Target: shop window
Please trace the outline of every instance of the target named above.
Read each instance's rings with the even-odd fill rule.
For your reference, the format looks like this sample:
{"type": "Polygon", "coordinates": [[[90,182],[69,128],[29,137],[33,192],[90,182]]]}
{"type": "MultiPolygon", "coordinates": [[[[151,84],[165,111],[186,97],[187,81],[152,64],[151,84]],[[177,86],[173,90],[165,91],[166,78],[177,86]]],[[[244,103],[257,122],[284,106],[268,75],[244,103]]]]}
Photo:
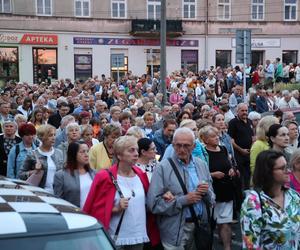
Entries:
{"type": "Polygon", "coordinates": [[[251,51],[251,58],[252,62],[251,60],[253,66],[256,67],[260,65],[263,65],[264,63],[264,51],[251,51]]]}
{"type": "Polygon", "coordinates": [[[216,50],[216,67],[221,66],[219,67],[225,68],[229,66],[231,66],[231,50],[216,50]]]}
{"type": "Polygon", "coordinates": [[[50,84],[52,79],[57,79],[57,49],[55,48],[33,48],[33,75],[34,83],[48,82],[50,84]]]}
{"type": "Polygon", "coordinates": [[[119,82],[121,78],[125,76],[125,75],[128,71],[128,56],[127,56],[123,53],[119,53],[117,54],[111,54],[111,74],[112,78],[118,82],[119,82]]]}
{"type": "Polygon", "coordinates": [[[147,66],[147,74],[151,74],[149,75],[153,76],[153,74],[160,71],[160,49],[148,49],[146,50],[147,66]]]}
{"type": "Polygon", "coordinates": [[[82,80],[84,81],[91,77],[92,77],[92,55],[84,54],[75,54],[74,57],[75,80],[82,80]]]}
{"type": "Polygon", "coordinates": [[[198,50],[182,50],[181,53],[181,68],[185,70],[186,71],[198,72],[198,50]]]}
{"type": "Polygon", "coordinates": [[[296,49],[295,51],[291,50],[286,50],[282,52],[282,62],[287,64],[294,63],[292,64],[297,64],[298,62],[298,52],[296,49]]]}
{"type": "Polygon", "coordinates": [[[7,81],[12,80],[14,80],[19,81],[18,60],[18,48],[16,47],[0,47],[0,87],[3,87],[7,81]]]}

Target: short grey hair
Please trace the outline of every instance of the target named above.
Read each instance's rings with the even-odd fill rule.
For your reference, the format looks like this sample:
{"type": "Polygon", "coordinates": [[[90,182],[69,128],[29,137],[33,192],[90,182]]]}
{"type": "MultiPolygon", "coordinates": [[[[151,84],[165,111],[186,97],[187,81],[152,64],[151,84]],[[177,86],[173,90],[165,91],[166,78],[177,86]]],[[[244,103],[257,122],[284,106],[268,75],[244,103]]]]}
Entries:
{"type": "Polygon", "coordinates": [[[260,120],[261,118],[261,114],[259,114],[259,113],[255,111],[251,111],[248,115],[248,119],[252,120],[250,121],[255,120],[260,120]]]}
{"type": "Polygon", "coordinates": [[[173,136],[173,142],[177,136],[183,134],[187,135],[191,135],[193,139],[193,143],[195,143],[195,139],[196,140],[194,132],[189,128],[185,127],[181,127],[177,129],[176,129],[173,136]]]}
{"type": "Polygon", "coordinates": [[[66,134],[68,134],[70,130],[74,128],[78,128],[79,132],[80,130],[80,125],[77,123],[75,122],[71,122],[73,123],[69,123],[66,127],[66,134]]]}
{"type": "Polygon", "coordinates": [[[289,96],[290,94],[289,90],[283,90],[282,92],[282,96],[289,96]]]}

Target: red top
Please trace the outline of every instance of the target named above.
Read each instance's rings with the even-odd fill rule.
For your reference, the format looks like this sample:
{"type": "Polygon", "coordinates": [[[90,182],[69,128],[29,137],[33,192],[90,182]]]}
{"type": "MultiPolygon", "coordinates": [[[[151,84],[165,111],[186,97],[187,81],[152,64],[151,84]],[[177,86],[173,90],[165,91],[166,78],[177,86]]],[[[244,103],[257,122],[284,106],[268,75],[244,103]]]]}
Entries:
{"type": "Polygon", "coordinates": [[[289,187],[293,188],[294,190],[300,194],[300,184],[297,180],[293,173],[292,172],[289,176],[290,178],[289,187]]]}
{"type": "MultiPolygon", "coordinates": [[[[106,230],[110,227],[109,226],[112,214],[112,210],[114,205],[114,200],[116,189],[113,183],[109,174],[106,170],[100,170],[96,175],[94,179],[83,209],[84,212],[94,217],[100,221],[103,225],[106,230]]],[[[156,225],[155,218],[151,213],[147,213],[147,233],[152,245],[158,244],[160,240],[158,230],[156,225]]],[[[137,175],[140,179],[143,185],[145,193],[146,194],[148,190],[149,186],[149,182],[146,173],[143,173],[138,167],[133,167],[133,170],[137,175]]],[[[117,179],[117,164],[115,164],[109,168],[115,178],[117,179]]]]}

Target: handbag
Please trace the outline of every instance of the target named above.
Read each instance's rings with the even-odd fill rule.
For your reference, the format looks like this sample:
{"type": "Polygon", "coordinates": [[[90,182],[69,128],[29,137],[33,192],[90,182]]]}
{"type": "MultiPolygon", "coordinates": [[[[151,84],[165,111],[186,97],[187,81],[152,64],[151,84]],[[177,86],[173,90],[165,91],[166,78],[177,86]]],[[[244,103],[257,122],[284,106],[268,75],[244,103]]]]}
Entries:
{"type": "MultiPolygon", "coordinates": [[[[212,248],[213,236],[211,228],[210,219],[211,221],[210,211],[210,207],[208,203],[205,199],[202,199],[203,203],[204,202],[207,213],[207,217],[208,221],[207,223],[199,223],[199,220],[196,215],[193,205],[190,205],[189,208],[193,221],[195,225],[194,234],[194,239],[196,247],[197,250],[211,250],[212,248]]],[[[170,163],[183,191],[184,194],[186,195],[188,192],[186,187],[176,166],[174,162],[171,158],[168,158],[169,163],[170,163]]]]}
{"type": "MultiPolygon", "coordinates": [[[[110,170],[108,169],[105,170],[109,173],[109,174],[112,181],[116,189],[119,194],[120,198],[124,198],[124,196],[119,186],[117,181],[110,170]]],[[[116,242],[118,237],[118,236],[121,226],[125,212],[125,210],[123,210],[119,221],[114,235],[113,238],[114,242],[116,242]]]]}
{"type": "Polygon", "coordinates": [[[37,186],[39,186],[44,174],[44,170],[34,170],[34,172],[27,178],[26,182],[31,185],[39,187],[37,186]]]}

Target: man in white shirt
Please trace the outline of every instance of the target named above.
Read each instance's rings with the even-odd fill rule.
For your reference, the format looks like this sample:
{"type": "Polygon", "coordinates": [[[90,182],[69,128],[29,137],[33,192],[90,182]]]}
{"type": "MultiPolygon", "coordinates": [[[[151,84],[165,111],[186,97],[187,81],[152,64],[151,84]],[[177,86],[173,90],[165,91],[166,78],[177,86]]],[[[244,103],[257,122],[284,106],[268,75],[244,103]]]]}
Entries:
{"type": "Polygon", "coordinates": [[[291,102],[292,95],[291,94],[288,90],[283,90],[282,93],[282,97],[279,101],[278,104],[278,108],[281,109],[285,109],[298,107],[294,104],[296,103],[291,102]]]}
{"type": "Polygon", "coordinates": [[[209,89],[211,85],[214,87],[216,82],[216,78],[215,80],[214,75],[215,74],[211,73],[208,75],[208,77],[205,82],[205,88],[208,89],[209,89]]]}

